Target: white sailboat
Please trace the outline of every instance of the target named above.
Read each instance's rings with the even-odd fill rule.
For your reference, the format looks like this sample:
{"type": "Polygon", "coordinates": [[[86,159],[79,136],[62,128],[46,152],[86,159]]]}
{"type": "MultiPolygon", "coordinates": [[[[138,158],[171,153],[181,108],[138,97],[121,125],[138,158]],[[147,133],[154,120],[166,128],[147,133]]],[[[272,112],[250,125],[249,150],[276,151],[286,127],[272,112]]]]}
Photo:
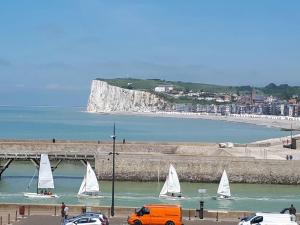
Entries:
{"type": "Polygon", "coordinates": [[[78,197],[91,197],[96,198],[103,197],[100,195],[100,191],[98,181],[94,171],[93,170],[89,162],[87,162],[87,164],[86,175],[85,175],[78,192],[78,197]]]}
{"type": "Polygon", "coordinates": [[[164,198],[175,199],[182,198],[181,195],[181,190],[179,181],[177,173],[175,169],[172,164],[170,164],[169,171],[168,175],[161,191],[159,195],[160,198],[164,198]]]}
{"type": "Polygon", "coordinates": [[[220,199],[231,199],[231,194],[230,189],[229,182],[226,171],[224,170],[221,178],[217,192],[217,198],[220,199]]]}
{"type": "Polygon", "coordinates": [[[52,172],[50,162],[47,154],[41,154],[39,169],[38,177],[37,192],[35,193],[28,193],[30,192],[24,193],[25,198],[26,197],[33,198],[57,198],[58,196],[49,191],[54,189],[54,184],[52,172]]]}

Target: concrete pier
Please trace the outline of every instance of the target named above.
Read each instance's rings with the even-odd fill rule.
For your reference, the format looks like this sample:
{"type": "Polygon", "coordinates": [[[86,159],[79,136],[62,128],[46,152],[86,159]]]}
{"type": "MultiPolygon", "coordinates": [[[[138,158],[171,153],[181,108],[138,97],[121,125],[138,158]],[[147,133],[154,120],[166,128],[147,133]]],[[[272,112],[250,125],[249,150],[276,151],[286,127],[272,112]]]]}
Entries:
{"type": "MultiPolygon", "coordinates": [[[[288,184],[296,184],[300,183],[300,160],[285,160],[286,154],[293,154],[294,159],[300,159],[300,155],[296,150],[284,149],[280,146],[266,145],[265,146],[246,145],[225,149],[219,148],[217,144],[195,143],[158,143],[152,142],[146,143],[126,141],[126,145],[118,141],[116,145],[116,150],[119,154],[116,158],[116,180],[151,181],[164,180],[170,163],[174,165],[181,181],[198,182],[218,182],[224,169],[227,171],[230,182],[247,183],[265,183],[288,184]]],[[[0,142],[0,154],[34,154],[47,153],[51,155],[57,156],[61,155],[65,157],[78,155],[91,156],[95,161],[95,170],[98,177],[105,180],[111,179],[112,173],[112,159],[109,154],[112,150],[112,142],[65,141],[57,141],[53,144],[52,140],[43,141],[4,140],[0,142]]],[[[1,160],[2,167],[7,169],[9,165],[7,160],[1,160]]],[[[76,161],[76,156],[72,158],[76,161]]]]}
{"type": "MultiPolygon", "coordinates": [[[[0,180],[3,173],[9,166],[13,161],[24,161],[29,160],[37,167],[35,168],[39,168],[40,157],[40,153],[10,153],[4,152],[6,153],[0,153],[0,180]]],[[[48,156],[51,163],[52,160],[52,165],[51,168],[53,172],[59,165],[63,160],[77,160],[81,161],[85,166],[89,160],[91,165],[95,165],[95,155],[93,154],[73,154],[69,153],[63,154],[62,153],[58,154],[48,153],[48,156]],[[53,161],[56,161],[54,165],[53,161]]]]}

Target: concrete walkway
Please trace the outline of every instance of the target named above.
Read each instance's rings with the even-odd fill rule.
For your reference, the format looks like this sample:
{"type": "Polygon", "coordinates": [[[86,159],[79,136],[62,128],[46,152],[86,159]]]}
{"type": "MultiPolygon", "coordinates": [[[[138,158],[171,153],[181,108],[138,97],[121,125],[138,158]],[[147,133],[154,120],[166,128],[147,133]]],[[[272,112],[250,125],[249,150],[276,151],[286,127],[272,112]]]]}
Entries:
{"type": "MultiPolygon", "coordinates": [[[[14,223],[14,225],[60,225],[61,218],[58,216],[53,216],[33,215],[35,216],[30,216],[27,218],[22,219],[21,221],[14,223]]],[[[186,225],[236,225],[238,221],[222,221],[204,220],[194,219],[192,220],[185,220],[182,222],[186,225]]],[[[110,225],[125,225],[127,224],[126,217],[113,217],[115,218],[110,218],[110,225]]]]}
{"type": "Polygon", "coordinates": [[[61,223],[61,217],[56,216],[40,215],[32,215],[34,216],[30,216],[27,218],[21,219],[21,220],[13,224],[16,225],[60,225],[61,223]]]}

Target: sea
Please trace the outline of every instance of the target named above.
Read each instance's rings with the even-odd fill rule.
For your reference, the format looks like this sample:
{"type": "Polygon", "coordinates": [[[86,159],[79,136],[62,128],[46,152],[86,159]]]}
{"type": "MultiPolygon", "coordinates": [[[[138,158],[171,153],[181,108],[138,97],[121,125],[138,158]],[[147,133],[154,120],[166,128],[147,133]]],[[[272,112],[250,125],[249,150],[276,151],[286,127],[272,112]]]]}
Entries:
{"type": "MultiPolygon", "coordinates": [[[[188,118],[173,118],[127,115],[93,114],[85,112],[85,107],[64,108],[60,107],[26,107],[0,106],[0,139],[49,140],[53,138],[60,140],[97,140],[111,141],[114,123],[116,127],[117,141],[124,139],[128,141],[189,142],[212,142],[216,143],[228,141],[238,143],[247,143],[264,139],[285,136],[290,133],[273,128],[248,124],[188,118]]],[[[158,196],[164,182],[127,182],[115,181],[115,206],[123,206],[138,207],[146,203],[168,202],[181,204],[183,208],[199,209],[199,202],[204,200],[204,208],[215,210],[240,210],[277,212],[293,203],[296,207],[300,207],[300,185],[246,184],[230,184],[233,200],[215,200],[218,183],[192,183],[182,182],[181,185],[184,198],[180,200],[161,200],[158,196]]],[[[0,203],[58,204],[63,201],[69,204],[92,206],[93,205],[109,206],[111,202],[111,181],[99,181],[101,191],[103,197],[99,199],[83,199],[77,198],[77,193],[85,172],[84,166],[78,162],[62,162],[54,172],[55,193],[59,195],[58,199],[37,200],[25,198],[23,192],[35,192],[37,183],[36,176],[37,172],[32,162],[13,162],[3,174],[0,183],[0,203]]]]}

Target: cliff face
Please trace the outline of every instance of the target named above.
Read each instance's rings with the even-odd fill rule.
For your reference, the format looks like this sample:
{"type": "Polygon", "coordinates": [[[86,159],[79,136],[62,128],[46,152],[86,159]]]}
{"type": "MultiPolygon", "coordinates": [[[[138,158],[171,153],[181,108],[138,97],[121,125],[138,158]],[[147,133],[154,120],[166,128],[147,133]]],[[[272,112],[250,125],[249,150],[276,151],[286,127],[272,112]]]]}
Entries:
{"type": "Polygon", "coordinates": [[[98,80],[92,80],[91,91],[88,102],[87,109],[88,112],[144,112],[159,111],[165,108],[168,103],[162,99],[155,95],[148,92],[132,90],[125,89],[110,85],[106,82],[98,80]]]}

